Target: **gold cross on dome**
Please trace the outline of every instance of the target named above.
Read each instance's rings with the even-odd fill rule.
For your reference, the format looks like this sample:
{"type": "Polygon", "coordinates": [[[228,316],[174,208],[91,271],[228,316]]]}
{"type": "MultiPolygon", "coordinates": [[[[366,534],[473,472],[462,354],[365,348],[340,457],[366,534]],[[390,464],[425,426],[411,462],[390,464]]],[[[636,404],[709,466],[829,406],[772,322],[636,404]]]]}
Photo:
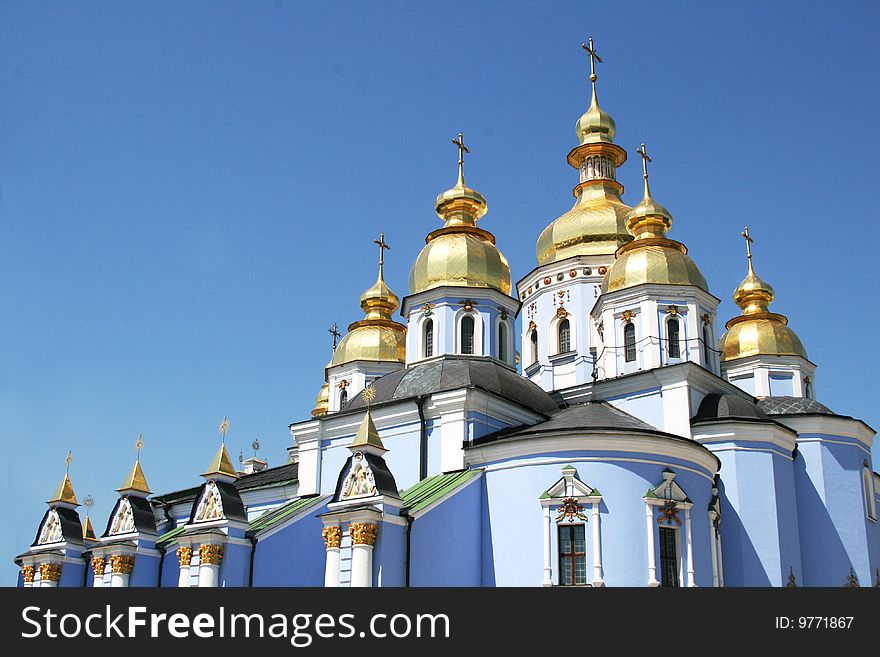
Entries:
{"type": "Polygon", "coordinates": [[[590,59],[590,67],[591,71],[590,78],[591,82],[595,82],[597,78],[595,71],[595,62],[603,63],[603,60],[597,53],[594,48],[592,35],[588,40],[588,44],[582,43],[581,46],[588,54],[590,59]]]}
{"type": "Polygon", "coordinates": [[[379,262],[380,268],[384,265],[384,250],[388,249],[390,250],[391,246],[384,241],[384,233],[380,233],[379,239],[374,239],[373,243],[379,246],[380,252],[380,257],[379,262]]]}
{"type": "Polygon", "coordinates": [[[648,163],[652,162],[652,158],[647,154],[645,143],[642,143],[640,147],[636,152],[640,155],[643,161],[643,176],[645,183],[645,198],[649,197],[650,195],[648,180],[648,163]]]}
{"type": "Polygon", "coordinates": [[[332,337],[332,347],[335,352],[337,345],[338,338],[342,335],[338,330],[337,324],[335,322],[328,330],[332,337]]]}
{"type": "Polygon", "coordinates": [[[470,149],[464,145],[463,139],[463,135],[460,131],[457,139],[453,138],[452,141],[458,148],[459,152],[458,167],[458,186],[464,186],[463,169],[463,157],[464,153],[470,154],[470,149]]]}
{"type": "Polygon", "coordinates": [[[745,239],[747,251],[747,258],[749,270],[751,272],[753,271],[752,266],[752,259],[751,244],[755,241],[750,236],[749,229],[747,225],[744,230],[740,235],[745,239]]]}

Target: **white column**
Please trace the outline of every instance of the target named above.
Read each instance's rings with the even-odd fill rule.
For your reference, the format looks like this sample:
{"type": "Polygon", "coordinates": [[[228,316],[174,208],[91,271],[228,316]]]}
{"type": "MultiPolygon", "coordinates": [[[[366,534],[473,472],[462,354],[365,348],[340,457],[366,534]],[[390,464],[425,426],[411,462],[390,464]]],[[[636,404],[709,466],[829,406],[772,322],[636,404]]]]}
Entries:
{"type": "Polygon", "coordinates": [[[714,526],[712,517],[710,515],[710,539],[711,555],[713,578],[713,587],[719,587],[718,563],[717,556],[717,542],[716,538],[717,532],[714,526]]]}
{"type": "Polygon", "coordinates": [[[648,585],[651,587],[657,587],[660,583],[656,578],[655,550],[654,533],[652,506],[646,502],[646,520],[647,538],[648,560],[648,572],[649,576],[648,585]]]}
{"type": "Polygon", "coordinates": [[[178,588],[187,588],[191,586],[191,569],[192,547],[188,546],[181,546],[176,552],[179,562],[179,569],[178,588]]]}
{"type": "Polygon", "coordinates": [[[326,559],[324,587],[339,587],[340,563],[340,547],[328,547],[326,553],[326,559]]]}
{"type": "Polygon", "coordinates": [[[113,555],[111,558],[111,587],[116,588],[125,587],[129,587],[130,574],[132,571],[134,563],[134,555],[113,555]]]}
{"type": "Polygon", "coordinates": [[[724,587],[723,564],[723,556],[721,538],[720,533],[716,531],[716,535],[717,545],[716,549],[718,568],[719,586],[724,587]]]}
{"type": "Polygon", "coordinates": [[[542,586],[548,587],[552,586],[551,538],[551,514],[549,506],[544,506],[543,511],[543,528],[544,538],[543,542],[544,552],[544,574],[542,586]]]}
{"type": "Polygon", "coordinates": [[[599,502],[592,502],[592,527],[594,572],[593,583],[593,587],[600,587],[604,586],[601,555],[600,532],[600,523],[599,502]]]}
{"type": "Polygon", "coordinates": [[[694,579],[694,564],[691,525],[690,509],[689,507],[685,509],[685,524],[686,534],[687,556],[687,577],[686,586],[691,587],[695,587],[696,585],[694,579]]]}
{"type": "Polygon", "coordinates": [[[377,524],[364,522],[362,523],[350,523],[349,532],[352,542],[351,583],[351,587],[372,587],[372,567],[373,549],[378,531],[377,524]]]}
{"type": "Polygon", "coordinates": [[[209,588],[218,586],[220,565],[223,557],[224,549],[224,545],[204,544],[199,547],[199,566],[198,587],[202,588],[205,587],[209,588]]]}

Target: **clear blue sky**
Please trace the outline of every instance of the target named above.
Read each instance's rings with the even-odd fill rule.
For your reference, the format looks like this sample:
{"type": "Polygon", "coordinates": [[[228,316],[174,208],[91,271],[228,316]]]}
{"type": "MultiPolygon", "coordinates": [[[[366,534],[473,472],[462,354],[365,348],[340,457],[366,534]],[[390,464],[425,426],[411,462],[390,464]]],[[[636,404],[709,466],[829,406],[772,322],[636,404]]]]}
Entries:
{"type": "Polygon", "coordinates": [[[289,423],[307,417],[331,352],[327,326],[359,320],[358,295],[374,280],[377,254],[371,240],[382,230],[393,247],[387,257],[387,279],[401,298],[424,235],[440,225],[432,209],[435,196],[454,183],[456,152],[449,139],[461,130],[474,151],[467,164],[467,181],[487,197],[491,209],[480,225],[494,232],[517,280],[535,265],[534,243],[544,226],[570,207],[576,175],[564,158],[575,142],[574,123],[588,104],[587,58],[578,45],[591,33],[605,62],[600,67],[600,101],[618,122],[617,141],[632,154],[620,173],[630,204],[639,200],[640,166],[631,152],[643,140],[654,157],[652,191],[676,218],[671,237],[685,242],[721,303],[720,318],[736,314],[729,296],[746,272],[740,230],[749,223],[755,238],[755,269],[778,291],[774,309],[787,315],[817,365],[817,397],[836,411],[880,426],[877,398],[877,230],[872,195],[878,190],[878,3],[688,2],[611,3],[411,2],[5,2],[0,2],[0,420],[4,517],[0,559],[0,582],[14,583],[13,556],[27,548],[72,448],[71,478],[79,498],[93,494],[95,528],[102,533],[118,488],[133,461],[136,435],[145,437],[142,465],[154,492],[195,485],[218,444],[217,424],[228,414],[232,457],[258,436],[271,465],[284,463],[289,423]]]}

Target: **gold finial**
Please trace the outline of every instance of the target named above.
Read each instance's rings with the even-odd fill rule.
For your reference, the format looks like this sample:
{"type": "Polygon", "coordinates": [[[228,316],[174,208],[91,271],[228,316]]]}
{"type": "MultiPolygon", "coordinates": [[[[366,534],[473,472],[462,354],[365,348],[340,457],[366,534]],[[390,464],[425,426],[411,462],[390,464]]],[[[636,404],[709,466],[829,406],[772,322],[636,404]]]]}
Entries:
{"type": "Polygon", "coordinates": [[[598,104],[597,98],[596,85],[597,76],[595,70],[595,62],[603,63],[602,59],[595,50],[592,36],[590,36],[588,40],[588,44],[582,43],[581,46],[588,54],[590,61],[590,79],[592,87],[592,100],[593,104],[598,104]]]}
{"type": "Polygon", "coordinates": [[[335,352],[337,346],[338,338],[341,337],[341,333],[338,330],[337,324],[335,322],[328,330],[332,337],[332,350],[335,352]]]}
{"type": "Polygon", "coordinates": [[[257,452],[261,449],[261,445],[259,439],[255,438],[252,442],[251,446],[254,451],[254,458],[258,457],[257,456],[257,452]]]}
{"type": "Polygon", "coordinates": [[[464,145],[463,138],[463,134],[459,132],[457,141],[454,137],[452,141],[458,148],[459,152],[458,167],[458,180],[456,186],[464,188],[463,165],[463,157],[464,153],[470,154],[470,149],[464,145]]]}
{"type": "Polygon", "coordinates": [[[379,264],[379,268],[380,276],[384,275],[383,274],[384,256],[384,250],[392,248],[391,246],[384,241],[384,233],[380,233],[379,239],[374,239],[373,243],[379,246],[380,252],[379,264]]]}
{"type": "Polygon", "coordinates": [[[222,444],[225,444],[225,436],[229,429],[229,424],[228,419],[225,415],[219,427],[219,431],[221,432],[222,438],[222,444]]]}
{"type": "Polygon", "coordinates": [[[139,457],[141,449],[142,449],[144,444],[142,435],[139,435],[137,439],[135,444],[137,455],[137,459],[139,462],[139,457]]]}
{"type": "Polygon", "coordinates": [[[90,509],[94,504],[95,501],[92,495],[88,494],[84,499],[83,504],[86,508],[86,514],[88,518],[90,509]]]}
{"type": "Polygon", "coordinates": [[[73,460],[72,451],[69,451],[68,454],[65,459],[66,467],[66,475],[68,475],[70,466],[73,460]]]}
{"type": "Polygon", "coordinates": [[[376,396],[376,391],[372,384],[368,384],[363,391],[362,395],[366,402],[367,402],[368,408],[376,396]]]}
{"type": "Polygon", "coordinates": [[[645,187],[644,198],[650,198],[649,179],[647,164],[653,160],[647,153],[645,143],[642,143],[640,147],[636,152],[640,155],[643,160],[643,167],[644,189],[645,187]]]}
{"type": "Polygon", "coordinates": [[[749,272],[753,274],[752,257],[751,248],[751,244],[755,241],[750,236],[749,229],[747,225],[741,235],[745,240],[746,244],[748,265],[749,272]]]}

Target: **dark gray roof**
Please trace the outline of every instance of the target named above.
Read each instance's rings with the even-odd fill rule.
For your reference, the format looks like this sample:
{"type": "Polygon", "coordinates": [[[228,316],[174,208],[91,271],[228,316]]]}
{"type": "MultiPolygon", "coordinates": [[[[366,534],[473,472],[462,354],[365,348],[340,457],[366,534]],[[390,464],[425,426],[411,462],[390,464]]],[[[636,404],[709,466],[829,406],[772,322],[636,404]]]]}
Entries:
{"type": "MultiPolygon", "coordinates": [[[[240,491],[271,485],[280,485],[298,480],[298,464],[292,463],[266,469],[260,472],[242,476],[235,480],[234,485],[240,491]]],[[[198,486],[151,497],[150,499],[155,503],[174,504],[194,500],[203,486],[198,486]]]]}
{"type": "Polygon", "coordinates": [[[599,430],[632,431],[642,433],[663,433],[656,428],[621,410],[605,402],[586,402],[561,409],[548,420],[536,424],[509,428],[475,439],[470,445],[476,446],[507,438],[546,433],[556,433],[569,430],[599,430]]]}
{"type": "Polygon", "coordinates": [[[833,411],[824,405],[812,399],[787,396],[770,396],[759,400],[758,405],[761,410],[770,415],[809,414],[819,414],[836,415],[833,411]]]}
{"type": "Polygon", "coordinates": [[[763,421],[768,422],[772,421],[758,405],[746,398],[739,395],[729,394],[709,393],[702,401],[696,414],[692,419],[692,423],[722,419],[734,419],[752,421],[763,421]]]}
{"type": "MultiPolygon", "coordinates": [[[[557,411],[558,407],[549,394],[537,385],[513,371],[487,358],[460,356],[446,356],[437,360],[421,364],[385,375],[372,383],[377,396],[370,404],[375,405],[385,402],[409,399],[442,391],[470,387],[480,389],[541,413],[548,415],[557,411]]],[[[360,392],[344,407],[343,411],[366,408],[366,404],[360,392]]]]}

